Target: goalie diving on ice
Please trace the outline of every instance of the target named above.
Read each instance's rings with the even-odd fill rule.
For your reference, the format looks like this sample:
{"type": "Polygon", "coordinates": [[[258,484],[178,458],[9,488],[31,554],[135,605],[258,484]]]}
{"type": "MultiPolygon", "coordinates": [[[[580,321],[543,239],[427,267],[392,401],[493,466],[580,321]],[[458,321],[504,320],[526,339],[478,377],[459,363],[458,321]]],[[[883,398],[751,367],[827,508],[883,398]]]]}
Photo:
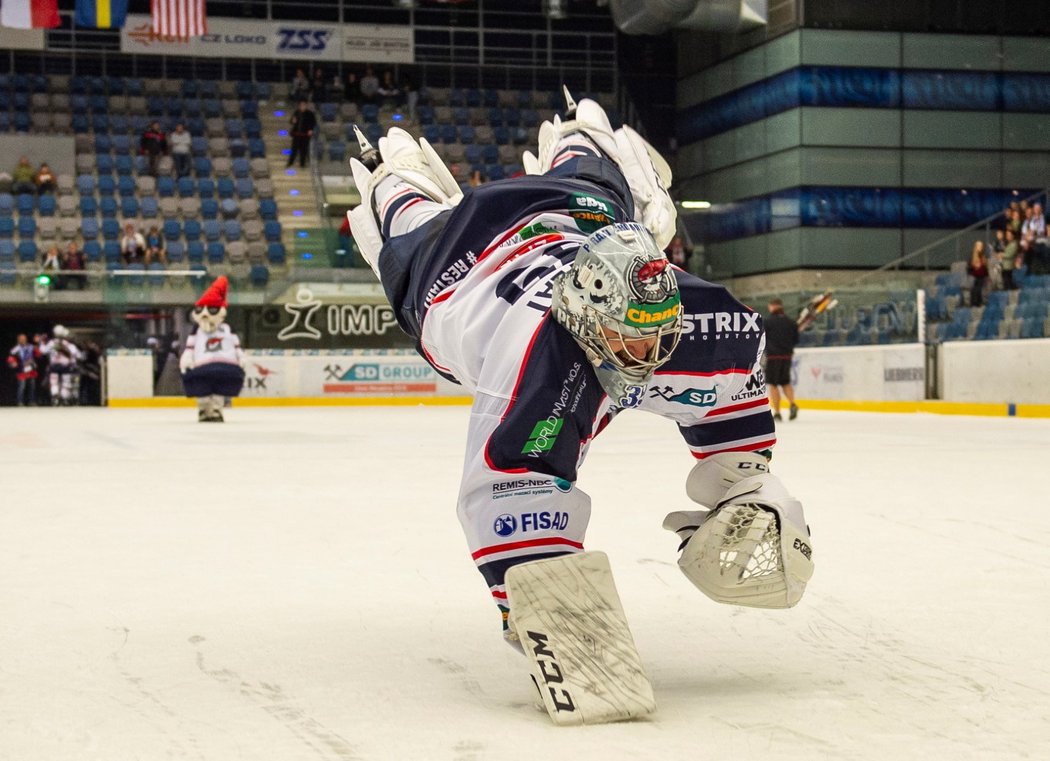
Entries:
{"type": "Polygon", "coordinates": [[[639,408],[673,420],[697,463],[686,478],[687,494],[701,509],[670,513],[662,524],[681,538],[679,568],[692,583],[717,602],[781,609],[797,604],[812,572],[811,543],[801,507],[767,466],[775,435],[760,363],[764,341],[761,317],[718,286],[672,266],[662,252],[676,231],[670,168],[650,145],[630,127],[613,128],[603,108],[587,98],[576,104],[566,90],[567,117],[542,124],[537,154],[522,157],[527,174],[462,191],[431,145],[396,127],[373,148],[359,131],[362,158],[350,160],[362,201],[348,216],[359,248],[381,281],[401,328],[416,341],[417,350],[437,372],[467,389],[473,397],[457,511],[473,558],[503,616],[504,637],[526,654],[549,715],[558,724],[596,723],[639,716],[654,710],[656,701],[635,649],[604,553],[583,551],[591,498],[576,486],[577,475],[595,438],[622,412],[639,408]],[[596,637],[612,646],[594,649],[596,637]]]}

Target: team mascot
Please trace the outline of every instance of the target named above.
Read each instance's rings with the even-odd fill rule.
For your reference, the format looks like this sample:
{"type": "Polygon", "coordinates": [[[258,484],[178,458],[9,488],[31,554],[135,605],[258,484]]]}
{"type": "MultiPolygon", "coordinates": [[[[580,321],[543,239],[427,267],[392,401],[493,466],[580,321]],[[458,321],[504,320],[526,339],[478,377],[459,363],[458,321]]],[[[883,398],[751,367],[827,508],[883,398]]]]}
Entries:
{"type": "Polygon", "coordinates": [[[199,327],[187,340],[186,347],[180,358],[181,377],[186,396],[197,398],[199,422],[223,422],[222,411],[226,397],[238,396],[244,383],[243,354],[238,337],[224,321],[226,316],[228,281],[225,276],[219,276],[195,304],[191,318],[199,327]]]}

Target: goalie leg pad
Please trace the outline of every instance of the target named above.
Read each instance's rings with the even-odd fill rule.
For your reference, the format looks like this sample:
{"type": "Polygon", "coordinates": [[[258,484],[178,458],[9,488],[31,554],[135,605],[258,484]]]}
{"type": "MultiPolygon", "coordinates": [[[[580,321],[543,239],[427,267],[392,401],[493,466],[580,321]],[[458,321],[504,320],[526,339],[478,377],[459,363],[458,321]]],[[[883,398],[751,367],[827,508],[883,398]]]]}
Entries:
{"type": "Polygon", "coordinates": [[[556,725],[596,724],[633,718],[655,711],[654,693],[641,663],[614,584],[607,556],[600,552],[584,552],[520,564],[506,571],[506,587],[513,625],[529,662],[548,714],[556,725]]]}
{"type": "Polygon", "coordinates": [[[804,521],[801,504],[789,496],[776,478],[767,474],[741,481],[731,487],[717,509],[705,515],[703,521],[685,543],[679,562],[682,572],[695,586],[717,602],[764,608],[790,608],[799,602],[813,573],[812,543],[804,521]]]}

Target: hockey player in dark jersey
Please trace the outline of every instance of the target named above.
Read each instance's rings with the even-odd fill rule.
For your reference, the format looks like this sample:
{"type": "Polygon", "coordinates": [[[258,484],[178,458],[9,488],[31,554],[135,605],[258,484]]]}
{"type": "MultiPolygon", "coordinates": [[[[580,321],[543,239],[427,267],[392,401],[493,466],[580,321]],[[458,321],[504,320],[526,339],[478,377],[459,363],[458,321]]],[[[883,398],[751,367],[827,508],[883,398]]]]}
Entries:
{"type": "Polygon", "coordinates": [[[613,131],[603,110],[594,101],[568,101],[573,119],[542,124],[538,156],[524,155],[527,176],[482,185],[463,194],[432,148],[395,127],[380,141],[377,157],[361,136],[366,163],[351,161],[363,202],[349,214],[358,245],[381,280],[401,327],[416,340],[419,353],[441,374],[463,385],[474,395],[457,510],[473,557],[504,617],[505,638],[526,647],[539,635],[522,624],[507,577],[510,570],[582,553],[591,499],[574,485],[592,440],[619,414],[629,409],[646,410],[674,420],[697,463],[686,477],[687,494],[701,509],[670,513],[662,525],[680,536],[680,568],[695,585],[718,602],[766,607],[790,607],[799,600],[812,571],[809,534],[800,505],[768,470],[775,434],[760,363],[764,343],[761,316],[737,301],[724,289],[671,266],[662,252],[675,230],[675,208],[666,191],[671,171],[654,150],[628,126],[613,131]]]}

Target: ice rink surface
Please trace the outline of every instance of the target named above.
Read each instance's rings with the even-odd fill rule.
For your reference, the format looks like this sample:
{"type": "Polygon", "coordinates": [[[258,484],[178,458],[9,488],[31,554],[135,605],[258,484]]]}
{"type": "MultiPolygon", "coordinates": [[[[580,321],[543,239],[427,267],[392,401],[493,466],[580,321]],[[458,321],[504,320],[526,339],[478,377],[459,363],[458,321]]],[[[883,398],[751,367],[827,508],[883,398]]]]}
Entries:
{"type": "Polygon", "coordinates": [[[646,721],[579,728],[556,728],[536,708],[524,660],[502,642],[495,608],[466,550],[454,511],[468,408],[233,408],[224,425],[198,425],[194,410],[4,409],[0,414],[0,759],[15,761],[207,760],[212,761],[646,759],[1046,759],[1050,754],[1050,420],[808,412],[782,426],[772,468],[807,507],[817,572],[801,605],[790,611],[760,611],[717,605],[692,587],[675,566],[677,538],[659,528],[665,512],[689,507],[683,483],[692,461],[672,423],[641,413],[625,413],[596,441],[578,484],[594,498],[587,548],[606,550],[660,708],[646,721]]]}

